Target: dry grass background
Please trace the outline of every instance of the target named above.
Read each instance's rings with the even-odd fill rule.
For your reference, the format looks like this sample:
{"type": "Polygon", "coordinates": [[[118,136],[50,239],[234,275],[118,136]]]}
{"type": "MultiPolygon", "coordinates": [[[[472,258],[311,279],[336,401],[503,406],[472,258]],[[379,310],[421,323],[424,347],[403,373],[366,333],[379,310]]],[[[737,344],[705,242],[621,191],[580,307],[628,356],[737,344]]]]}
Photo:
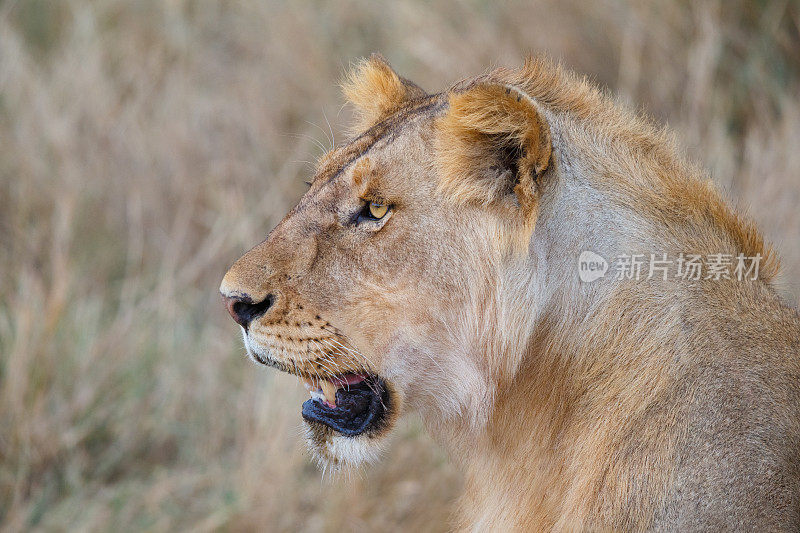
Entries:
{"type": "Polygon", "coordinates": [[[228,264],[261,239],[303,192],[311,161],[329,144],[327,119],[340,141],[348,119],[335,84],[351,60],[381,50],[400,71],[432,90],[496,64],[518,64],[528,51],[546,51],[677,129],[689,153],[704,163],[732,200],[753,215],[784,258],[783,294],[795,306],[800,296],[800,8],[792,0],[673,2],[546,0],[527,2],[379,2],[367,0],[294,3],[199,0],[99,1],[0,0],[0,523],[5,530],[288,530],[444,530],[460,477],[413,417],[405,421],[385,462],[345,479],[323,481],[306,456],[299,435],[299,406],[305,395],[294,378],[256,368],[244,359],[237,329],[221,306],[216,288],[228,264]]]}

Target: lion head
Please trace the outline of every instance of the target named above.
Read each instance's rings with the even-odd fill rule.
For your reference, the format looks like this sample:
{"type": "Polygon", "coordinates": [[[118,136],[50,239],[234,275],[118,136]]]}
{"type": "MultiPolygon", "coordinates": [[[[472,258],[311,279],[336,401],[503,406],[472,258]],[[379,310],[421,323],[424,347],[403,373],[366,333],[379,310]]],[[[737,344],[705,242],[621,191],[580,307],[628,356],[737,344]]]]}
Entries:
{"type": "Polygon", "coordinates": [[[308,442],[317,459],[329,466],[357,465],[377,456],[402,411],[413,408],[433,425],[457,418],[480,425],[491,405],[496,378],[517,364],[511,359],[492,359],[490,345],[514,345],[525,341],[516,334],[527,319],[526,309],[502,300],[531,292],[536,282],[527,251],[537,214],[539,181],[550,165],[551,146],[548,127],[536,102],[514,85],[488,75],[459,84],[444,93],[430,95],[395,73],[380,56],[373,56],[360,64],[344,85],[345,94],[359,113],[354,139],[323,157],[308,191],[263,242],[242,256],[226,274],[220,288],[230,314],[242,328],[246,350],[254,361],[299,376],[312,395],[302,406],[308,442]]]}

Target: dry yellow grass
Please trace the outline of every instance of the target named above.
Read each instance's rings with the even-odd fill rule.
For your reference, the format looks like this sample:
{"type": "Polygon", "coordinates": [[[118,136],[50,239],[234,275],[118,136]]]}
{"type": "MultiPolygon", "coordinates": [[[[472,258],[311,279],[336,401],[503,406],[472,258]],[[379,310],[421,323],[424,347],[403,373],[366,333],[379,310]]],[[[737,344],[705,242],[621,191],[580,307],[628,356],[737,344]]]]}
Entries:
{"type": "Polygon", "coordinates": [[[346,479],[324,480],[307,459],[299,435],[299,407],[304,395],[294,378],[257,368],[244,360],[237,329],[221,306],[216,288],[228,264],[264,236],[304,190],[311,162],[330,142],[329,119],[338,142],[348,123],[335,84],[350,61],[379,50],[403,73],[431,90],[496,64],[518,64],[528,51],[546,51],[674,127],[691,155],[707,166],[731,200],[751,213],[784,259],[783,293],[796,306],[800,300],[800,9],[791,1],[642,3],[634,1],[440,2],[433,6],[423,2],[221,3],[210,0],[90,1],[6,0],[0,3],[0,523],[5,530],[287,530],[443,530],[461,479],[413,418],[406,421],[384,463],[346,479]]]}

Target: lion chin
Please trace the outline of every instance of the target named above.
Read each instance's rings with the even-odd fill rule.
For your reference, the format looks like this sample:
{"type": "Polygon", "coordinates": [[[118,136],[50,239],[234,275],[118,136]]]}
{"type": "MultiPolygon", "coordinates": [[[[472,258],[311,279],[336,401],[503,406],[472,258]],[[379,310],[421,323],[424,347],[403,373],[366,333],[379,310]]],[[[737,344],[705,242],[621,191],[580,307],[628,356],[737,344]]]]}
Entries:
{"type": "Polygon", "coordinates": [[[304,434],[308,448],[319,467],[325,471],[336,471],[347,468],[355,468],[377,462],[385,450],[388,438],[365,436],[355,437],[343,435],[321,424],[304,420],[303,426],[304,434]]]}

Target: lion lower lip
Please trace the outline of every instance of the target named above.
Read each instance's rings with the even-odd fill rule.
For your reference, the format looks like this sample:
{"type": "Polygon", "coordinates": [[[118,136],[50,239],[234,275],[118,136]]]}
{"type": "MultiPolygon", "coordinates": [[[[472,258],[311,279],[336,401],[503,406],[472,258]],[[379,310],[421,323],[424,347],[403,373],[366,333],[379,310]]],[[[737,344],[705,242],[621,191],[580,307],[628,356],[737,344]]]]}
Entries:
{"type": "Polygon", "coordinates": [[[389,398],[385,383],[376,376],[368,376],[349,374],[336,380],[338,387],[330,382],[316,382],[307,379],[303,380],[313,397],[304,403],[302,409],[302,417],[309,422],[322,424],[346,436],[356,436],[368,431],[377,429],[383,421],[389,398]]]}

